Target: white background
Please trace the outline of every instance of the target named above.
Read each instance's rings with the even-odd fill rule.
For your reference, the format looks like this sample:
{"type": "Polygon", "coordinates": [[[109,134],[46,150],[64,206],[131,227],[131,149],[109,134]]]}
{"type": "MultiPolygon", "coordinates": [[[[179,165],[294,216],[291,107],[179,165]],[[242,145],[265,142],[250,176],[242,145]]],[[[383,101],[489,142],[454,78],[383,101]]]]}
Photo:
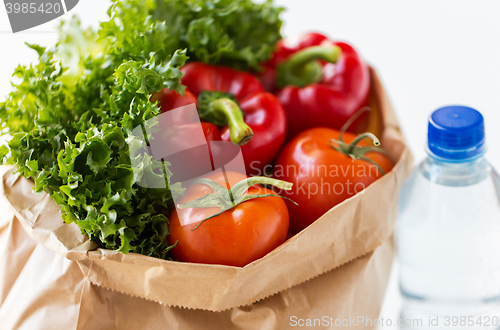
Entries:
{"type": "MultiPolygon", "coordinates": [[[[423,148],[426,140],[426,122],[430,113],[441,105],[462,104],[474,107],[481,111],[485,117],[489,151],[487,155],[495,167],[500,168],[500,149],[497,145],[500,139],[500,108],[498,102],[500,91],[500,0],[421,0],[416,2],[389,0],[344,0],[340,1],[314,0],[279,0],[278,3],[288,8],[283,17],[286,23],[282,34],[291,35],[308,31],[321,31],[335,39],[347,41],[356,47],[365,59],[376,68],[387,90],[416,159],[420,161],[425,155],[423,148]]],[[[36,43],[47,46],[53,45],[57,39],[54,30],[58,20],[53,21],[25,32],[12,35],[4,7],[0,3],[0,100],[10,91],[9,78],[18,63],[27,64],[36,59],[35,52],[27,49],[23,42],[36,43]]],[[[78,14],[85,25],[96,25],[107,18],[106,12],[109,0],[81,0],[71,14],[78,14]]],[[[387,296],[381,315],[385,318],[397,319],[401,301],[397,289],[397,271],[394,267],[387,296]]]]}

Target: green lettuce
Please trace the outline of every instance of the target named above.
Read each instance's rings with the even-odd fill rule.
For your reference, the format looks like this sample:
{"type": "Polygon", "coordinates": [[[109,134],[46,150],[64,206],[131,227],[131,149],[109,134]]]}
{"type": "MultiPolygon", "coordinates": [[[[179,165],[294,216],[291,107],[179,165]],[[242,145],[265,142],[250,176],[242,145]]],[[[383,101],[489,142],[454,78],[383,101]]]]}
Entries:
{"type": "Polygon", "coordinates": [[[270,58],[274,50],[275,43],[281,38],[280,31],[282,22],[279,16],[284,8],[274,6],[272,0],[268,0],[258,4],[250,0],[160,0],[152,13],[155,18],[161,21],[165,21],[176,44],[175,47],[186,49],[190,60],[233,67],[237,69],[259,71],[259,64],[270,58]]]}
{"type": "MultiPolygon", "coordinates": [[[[164,49],[161,41],[169,38],[165,24],[152,19],[148,11],[144,8],[133,12],[138,23],[112,26],[108,21],[98,33],[80,29],[78,21],[72,20],[57,45],[52,50],[29,44],[39,54],[39,63],[27,67],[19,66],[14,74],[19,80],[6,101],[0,104],[1,130],[12,135],[8,145],[1,148],[0,155],[6,158],[6,163],[15,164],[22,175],[33,179],[35,192],[47,191],[61,208],[64,221],[77,223],[85,233],[104,247],[126,253],[133,252],[163,258],[167,258],[170,247],[165,238],[168,233],[168,218],[164,215],[172,203],[172,194],[183,192],[179,186],[162,189],[146,189],[135,183],[138,179],[131,166],[128,141],[131,130],[159,113],[158,107],[149,101],[150,94],[165,87],[183,93],[180,68],[188,58],[183,50],[164,49]]],[[[162,166],[149,157],[143,156],[142,167],[151,171],[162,166]]],[[[113,6],[110,13],[113,17],[124,4],[113,6]]],[[[125,1],[129,6],[133,1],[125,1]]]]}
{"type": "Polygon", "coordinates": [[[149,101],[152,93],[164,88],[184,93],[181,68],[189,59],[247,69],[256,69],[259,63],[269,57],[279,34],[281,23],[278,16],[281,9],[272,7],[270,2],[257,5],[248,0],[193,1],[162,0],[115,0],[108,12],[110,19],[95,30],[82,28],[76,17],[61,26],[59,43],[49,49],[35,45],[27,45],[39,55],[38,63],[17,67],[13,75],[17,78],[12,91],[4,102],[0,102],[0,129],[2,134],[10,134],[8,145],[0,147],[0,156],[4,163],[16,165],[20,174],[33,180],[35,193],[47,192],[61,208],[62,218],[67,223],[75,222],[94,241],[103,247],[125,253],[133,252],[161,258],[169,258],[167,211],[172,207],[174,195],[183,193],[183,188],[178,185],[168,186],[168,179],[171,175],[167,164],[159,163],[147,155],[133,154],[133,129],[160,114],[158,106],[149,101]],[[146,177],[166,181],[166,188],[144,189],[146,177]],[[132,168],[131,156],[137,166],[132,168]]]}

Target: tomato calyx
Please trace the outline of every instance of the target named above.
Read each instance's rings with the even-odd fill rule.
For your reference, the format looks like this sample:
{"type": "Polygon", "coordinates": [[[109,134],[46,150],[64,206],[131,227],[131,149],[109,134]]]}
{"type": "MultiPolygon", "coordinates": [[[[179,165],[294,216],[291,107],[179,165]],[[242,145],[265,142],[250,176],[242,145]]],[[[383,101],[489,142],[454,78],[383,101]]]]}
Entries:
{"type": "Polygon", "coordinates": [[[336,63],[341,53],[340,47],[332,45],[333,46],[311,46],[296,52],[283,62],[277,66],[277,73],[275,85],[279,88],[283,88],[289,85],[304,87],[311,84],[319,82],[323,78],[322,67],[319,60],[325,61],[331,63],[336,63]]]}
{"type": "Polygon", "coordinates": [[[207,178],[196,179],[192,184],[204,184],[213,189],[214,193],[208,194],[188,202],[181,204],[177,204],[177,208],[181,209],[192,208],[203,208],[216,207],[221,208],[219,212],[208,217],[203,220],[194,228],[190,231],[197,229],[203,222],[219,215],[224,212],[233,208],[246,201],[253,199],[267,197],[278,197],[291,200],[289,198],[275,194],[261,194],[245,195],[245,192],[252,186],[259,184],[271,185],[284,190],[291,190],[293,185],[292,183],[266,177],[250,177],[239,182],[229,189],[212,180],[207,178]]]}
{"type": "Polygon", "coordinates": [[[230,141],[236,144],[242,146],[249,142],[253,135],[253,130],[244,122],[244,115],[234,95],[222,92],[205,90],[200,93],[198,97],[198,111],[201,119],[212,123],[218,126],[228,126],[230,131],[230,141]]]}
{"type": "Polygon", "coordinates": [[[367,106],[361,109],[346,122],[340,131],[338,140],[332,138],[329,141],[330,146],[336,151],[350,157],[354,160],[363,160],[368,162],[377,167],[380,172],[385,176],[385,172],[380,165],[371,159],[365,156],[368,152],[376,152],[387,155],[386,150],[379,148],[380,144],[380,141],[373,133],[367,132],[359,134],[358,136],[349,143],[343,142],[343,135],[350,125],[363,113],[372,109],[367,106]],[[359,143],[366,138],[370,138],[373,142],[374,147],[370,146],[360,146],[359,143]]]}

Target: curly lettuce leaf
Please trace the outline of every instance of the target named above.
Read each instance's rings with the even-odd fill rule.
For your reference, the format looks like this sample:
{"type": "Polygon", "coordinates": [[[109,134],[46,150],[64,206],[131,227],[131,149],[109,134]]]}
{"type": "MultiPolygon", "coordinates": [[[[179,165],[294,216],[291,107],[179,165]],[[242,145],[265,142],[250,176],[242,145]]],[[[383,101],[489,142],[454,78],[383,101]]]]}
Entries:
{"type": "MultiPolygon", "coordinates": [[[[22,175],[33,179],[35,192],[47,191],[61,208],[64,221],[77,223],[85,234],[104,247],[126,253],[134,252],[162,258],[168,258],[169,245],[166,239],[168,228],[167,210],[172,204],[172,194],[182,193],[182,188],[177,185],[161,189],[147,189],[137,185],[131,163],[129,146],[127,140],[132,129],[160,113],[158,107],[149,101],[151,93],[165,87],[183,92],[180,69],[187,58],[184,51],[177,50],[168,55],[160,44],[157,53],[153,49],[127,48],[112,36],[95,36],[94,42],[102,47],[103,51],[97,54],[83,54],[79,51],[81,72],[77,78],[70,74],[62,54],[72,47],[59,44],[51,50],[31,45],[39,54],[39,63],[26,67],[19,66],[14,73],[20,79],[6,101],[0,104],[1,129],[12,135],[7,147],[0,148],[0,156],[6,158],[9,163],[15,164],[22,175]],[[123,47],[121,52],[116,51],[118,47],[123,47]]],[[[163,164],[154,161],[149,155],[140,160],[141,167],[151,171],[163,169],[163,164]]],[[[145,23],[128,32],[138,36],[148,32],[151,25],[145,23]]]]}
{"type": "Polygon", "coordinates": [[[280,30],[283,23],[279,17],[284,8],[274,6],[272,0],[268,0],[262,3],[255,3],[251,0],[156,0],[156,6],[151,11],[154,18],[167,24],[172,41],[177,41],[174,48],[187,49],[187,54],[191,61],[199,61],[211,64],[230,66],[237,69],[259,71],[259,64],[270,58],[276,43],[281,37],[280,30]]]}
{"type": "Polygon", "coordinates": [[[153,52],[161,57],[162,53],[171,54],[174,49],[186,49],[190,61],[200,61],[205,63],[226,66],[247,71],[258,71],[261,63],[270,58],[276,43],[281,37],[280,31],[282,24],[280,17],[283,8],[275,6],[271,0],[256,4],[251,0],[114,0],[109,12],[110,21],[101,24],[100,37],[109,38],[117,45],[115,53],[118,57],[123,50],[128,54],[144,54],[147,59],[149,53],[153,52]],[[142,31],[142,33],[131,33],[131,31],[142,31]]]}

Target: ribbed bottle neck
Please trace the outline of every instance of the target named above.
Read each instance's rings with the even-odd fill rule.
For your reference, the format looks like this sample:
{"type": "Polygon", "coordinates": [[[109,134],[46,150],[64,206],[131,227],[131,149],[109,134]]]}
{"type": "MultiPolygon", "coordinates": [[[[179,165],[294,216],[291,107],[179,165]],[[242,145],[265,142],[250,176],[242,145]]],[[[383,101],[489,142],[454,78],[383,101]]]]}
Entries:
{"type": "Polygon", "coordinates": [[[491,167],[487,160],[482,156],[469,161],[459,162],[447,162],[430,156],[420,164],[419,169],[426,178],[433,182],[444,185],[451,186],[466,186],[478,183],[490,175],[491,171],[491,167]]]}

